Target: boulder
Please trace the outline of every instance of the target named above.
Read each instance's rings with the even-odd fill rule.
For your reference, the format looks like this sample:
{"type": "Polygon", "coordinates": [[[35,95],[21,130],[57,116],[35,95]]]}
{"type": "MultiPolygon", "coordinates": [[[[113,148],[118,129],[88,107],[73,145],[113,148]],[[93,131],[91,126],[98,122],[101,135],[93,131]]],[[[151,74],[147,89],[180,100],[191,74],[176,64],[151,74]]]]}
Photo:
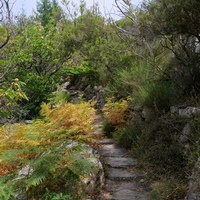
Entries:
{"type": "Polygon", "coordinates": [[[176,113],[180,115],[178,116],[185,117],[192,117],[197,115],[200,114],[200,108],[189,106],[185,107],[171,106],[170,109],[171,113],[176,113]]]}
{"type": "Polygon", "coordinates": [[[190,200],[199,200],[200,198],[200,157],[199,157],[194,167],[192,174],[190,178],[188,190],[187,194],[187,198],[185,199],[190,200]]]}

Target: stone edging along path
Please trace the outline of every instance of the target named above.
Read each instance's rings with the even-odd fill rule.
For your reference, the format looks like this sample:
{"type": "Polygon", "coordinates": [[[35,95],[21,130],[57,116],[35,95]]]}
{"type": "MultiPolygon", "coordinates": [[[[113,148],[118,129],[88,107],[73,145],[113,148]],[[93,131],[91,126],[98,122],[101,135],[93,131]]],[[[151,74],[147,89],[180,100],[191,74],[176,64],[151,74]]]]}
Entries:
{"type": "MultiPolygon", "coordinates": [[[[127,150],[117,145],[112,138],[108,138],[104,137],[104,138],[97,142],[100,159],[104,167],[105,175],[105,182],[98,197],[95,197],[95,200],[149,200],[148,185],[144,183],[143,177],[142,173],[138,171],[137,166],[137,161],[129,156],[127,150]]],[[[98,123],[99,127],[96,132],[98,134],[102,134],[102,125],[99,120],[98,123]]]]}

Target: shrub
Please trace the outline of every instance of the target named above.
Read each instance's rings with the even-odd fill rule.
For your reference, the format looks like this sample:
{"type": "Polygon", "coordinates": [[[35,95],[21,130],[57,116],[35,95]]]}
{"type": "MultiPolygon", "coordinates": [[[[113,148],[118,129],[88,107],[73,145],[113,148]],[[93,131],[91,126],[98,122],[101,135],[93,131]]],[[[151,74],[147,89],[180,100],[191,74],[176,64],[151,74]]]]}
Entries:
{"type": "Polygon", "coordinates": [[[133,64],[130,66],[117,69],[114,75],[112,80],[109,82],[107,90],[112,94],[119,95],[117,96],[123,97],[132,96],[134,99],[135,95],[135,91],[136,93],[139,89],[141,87],[149,82],[150,75],[152,70],[152,66],[141,61],[136,61],[131,63],[133,64]]]}
{"type": "Polygon", "coordinates": [[[161,182],[157,182],[152,185],[152,191],[150,193],[150,199],[153,200],[164,200],[162,199],[169,200],[180,199],[184,199],[185,195],[185,189],[186,189],[184,185],[173,180],[164,180],[161,182]]]}
{"type": "Polygon", "coordinates": [[[171,103],[173,91],[173,84],[169,82],[161,81],[155,81],[157,82],[152,82],[147,84],[144,86],[140,87],[136,94],[137,98],[136,98],[139,105],[140,103],[141,107],[147,107],[155,110],[159,112],[169,110],[171,103]]]}
{"type": "Polygon", "coordinates": [[[0,113],[0,117],[9,118],[13,118],[14,116],[14,112],[16,108],[17,106],[18,108],[18,103],[23,100],[28,100],[28,98],[24,92],[23,92],[22,88],[24,84],[23,82],[19,81],[20,80],[16,78],[11,84],[10,87],[7,87],[7,86],[1,89],[0,90],[0,98],[1,104],[0,113]]]}
{"type": "Polygon", "coordinates": [[[140,144],[141,134],[141,130],[142,132],[140,125],[135,122],[130,124],[126,127],[120,128],[120,129],[113,133],[113,137],[117,143],[126,148],[130,148],[129,149],[133,146],[135,147],[133,148],[138,148],[138,147],[140,144]]]}
{"type": "Polygon", "coordinates": [[[118,101],[113,102],[112,98],[108,98],[106,103],[103,109],[104,113],[104,128],[103,128],[105,133],[109,135],[110,133],[115,131],[116,130],[120,129],[122,127],[126,126],[125,115],[125,111],[127,110],[128,106],[128,101],[131,99],[125,100],[122,99],[118,101]]]}
{"type": "Polygon", "coordinates": [[[108,87],[108,91],[112,94],[122,97],[126,98],[124,97],[130,96],[134,99],[137,106],[141,108],[146,107],[152,108],[158,111],[168,110],[170,105],[174,88],[173,83],[169,80],[166,81],[161,69],[158,69],[150,64],[151,63],[147,63],[140,61],[134,61],[130,67],[125,67],[121,69],[116,70],[116,74],[115,74],[113,79],[110,83],[108,87]]]}
{"type": "Polygon", "coordinates": [[[126,123],[124,117],[126,109],[127,111],[128,105],[128,101],[123,99],[114,102],[110,97],[108,100],[107,98],[107,102],[103,109],[104,113],[104,118],[108,120],[111,124],[119,126],[124,124],[126,123]]]}
{"type": "Polygon", "coordinates": [[[8,188],[10,188],[10,195],[13,195],[13,191],[23,192],[29,198],[35,198],[40,199],[47,193],[46,188],[48,188],[52,193],[54,197],[60,195],[61,200],[61,194],[73,197],[72,199],[81,199],[84,189],[84,185],[81,181],[82,177],[91,174],[94,170],[94,164],[91,157],[85,157],[81,153],[84,147],[81,143],[92,143],[97,136],[91,134],[93,128],[91,124],[95,117],[95,110],[91,107],[89,103],[84,102],[74,105],[74,104],[62,102],[52,109],[50,104],[42,104],[41,114],[44,118],[36,121],[32,124],[26,125],[22,123],[10,125],[6,125],[0,128],[0,187],[3,189],[2,194],[7,192],[8,188]],[[19,170],[26,168],[30,172],[26,175],[18,176],[19,170]],[[4,184],[10,187],[3,187],[4,184]]]}

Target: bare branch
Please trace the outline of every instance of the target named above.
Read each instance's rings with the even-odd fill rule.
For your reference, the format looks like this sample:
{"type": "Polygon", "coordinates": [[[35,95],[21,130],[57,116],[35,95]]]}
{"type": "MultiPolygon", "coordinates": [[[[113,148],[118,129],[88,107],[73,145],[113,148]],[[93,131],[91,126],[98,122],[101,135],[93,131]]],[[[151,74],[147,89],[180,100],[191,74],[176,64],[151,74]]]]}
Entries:
{"type": "Polygon", "coordinates": [[[6,31],[6,36],[4,40],[0,45],[0,49],[1,49],[8,43],[12,32],[11,25],[11,12],[9,2],[9,0],[0,0],[0,25],[1,23],[4,27],[6,31]]]}

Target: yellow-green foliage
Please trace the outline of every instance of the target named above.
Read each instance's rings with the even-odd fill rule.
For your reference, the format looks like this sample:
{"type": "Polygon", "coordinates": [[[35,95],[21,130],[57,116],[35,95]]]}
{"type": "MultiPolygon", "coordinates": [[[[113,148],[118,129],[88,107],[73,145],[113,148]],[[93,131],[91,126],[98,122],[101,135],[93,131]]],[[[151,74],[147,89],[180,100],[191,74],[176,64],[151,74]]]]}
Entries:
{"type": "Polygon", "coordinates": [[[2,177],[23,167],[29,165],[35,169],[34,173],[27,179],[26,186],[29,195],[35,194],[32,188],[42,184],[46,185],[39,188],[42,190],[47,186],[55,191],[59,191],[59,184],[63,184],[62,177],[66,182],[66,177],[72,176],[76,179],[92,171],[92,166],[84,157],[80,159],[79,153],[81,146],[73,145],[69,148],[65,147],[71,144],[77,144],[82,142],[87,143],[92,143],[96,136],[92,134],[93,128],[92,123],[95,118],[95,109],[91,107],[89,103],[83,102],[75,105],[71,103],[59,103],[55,108],[51,108],[50,104],[42,104],[41,114],[44,118],[36,121],[32,124],[27,125],[22,123],[6,125],[0,128],[0,176],[2,177]],[[49,177],[53,178],[56,181],[60,180],[58,183],[49,181],[49,177]]]}
{"type": "Polygon", "coordinates": [[[25,99],[26,100],[28,100],[28,98],[24,92],[23,93],[22,86],[25,85],[23,82],[19,81],[19,80],[17,77],[11,84],[9,88],[3,89],[1,87],[0,92],[0,101],[3,97],[4,98],[3,100],[4,104],[3,102],[0,109],[0,116],[5,117],[11,117],[12,109],[12,107],[17,105],[18,102],[25,99]]]}
{"type": "Polygon", "coordinates": [[[59,130],[67,128],[68,129],[76,129],[79,134],[86,134],[92,131],[92,127],[91,124],[95,117],[95,110],[88,104],[90,103],[82,102],[80,104],[64,103],[58,104],[54,109],[50,109],[51,105],[49,104],[43,104],[42,106],[41,115],[46,117],[46,118],[51,124],[54,129],[59,130]]]}
{"type": "Polygon", "coordinates": [[[125,111],[127,110],[128,106],[128,101],[123,99],[119,101],[114,102],[113,103],[111,98],[107,99],[107,102],[104,108],[104,115],[106,122],[110,123],[112,125],[117,129],[126,125],[125,116],[125,111]]]}

